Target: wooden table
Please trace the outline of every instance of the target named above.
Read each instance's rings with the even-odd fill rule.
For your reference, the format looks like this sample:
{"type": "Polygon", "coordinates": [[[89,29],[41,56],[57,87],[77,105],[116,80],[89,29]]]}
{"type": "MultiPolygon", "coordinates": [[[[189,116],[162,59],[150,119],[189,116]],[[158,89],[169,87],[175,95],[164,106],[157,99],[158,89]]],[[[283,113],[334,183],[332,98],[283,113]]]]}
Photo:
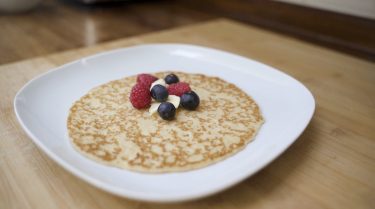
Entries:
{"type": "Polygon", "coordinates": [[[43,0],[39,6],[27,13],[7,14],[0,12],[0,64],[8,63],[72,49],[91,46],[108,41],[181,26],[222,17],[230,18],[270,30],[334,49],[370,60],[375,60],[375,20],[366,19],[337,13],[289,4],[281,1],[247,0],[156,0],[149,0],[113,1],[95,5],[81,5],[78,0],[43,0]]]}
{"type": "Polygon", "coordinates": [[[220,208],[374,208],[375,201],[375,64],[286,37],[224,19],[120,40],[89,47],[22,61],[0,67],[0,208],[91,208],[220,208]],[[256,175],[225,191],[210,197],[190,202],[171,204],[144,203],[114,196],[93,187],[70,174],[55,163],[39,150],[25,134],[16,120],[13,109],[13,99],[16,93],[28,80],[52,68],[87,55],[111,49],[144,43],[177,42],[196,44],[222,49],[255,59],[279,69],[298,79],[310,89],[316,98],[317,106],[315,114],[310,124],[300,138],[280,157],[256,175]]]}

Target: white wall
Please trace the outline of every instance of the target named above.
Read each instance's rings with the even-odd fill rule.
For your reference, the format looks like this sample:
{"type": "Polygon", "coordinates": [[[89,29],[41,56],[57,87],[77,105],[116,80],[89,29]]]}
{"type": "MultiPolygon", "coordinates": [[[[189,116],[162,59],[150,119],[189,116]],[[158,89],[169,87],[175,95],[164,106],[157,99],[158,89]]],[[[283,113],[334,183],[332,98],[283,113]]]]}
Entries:
{"type": "Polygon", "coordinates": [[[311,7],[333,11],[346,14],[362,17],[368,18],[375,19],[375,0],[275,0],[290,3],[311,7]]]}

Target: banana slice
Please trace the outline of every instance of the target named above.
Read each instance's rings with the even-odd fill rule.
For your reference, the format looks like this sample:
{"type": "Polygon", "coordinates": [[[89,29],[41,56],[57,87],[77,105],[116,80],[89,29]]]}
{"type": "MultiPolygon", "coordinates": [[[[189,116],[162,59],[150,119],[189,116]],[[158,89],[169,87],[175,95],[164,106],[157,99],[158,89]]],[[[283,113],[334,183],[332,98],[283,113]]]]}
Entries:
{"type": "Polygon", "coordinates": [[[149,109],[150,116],[151,115],[152,115],[157,112],[158,108],[161,103],[159,102],[154,102],[156,103],[152,103],[149,109]]]}
{"type": "Polygon", "coordinates": [[[151,92],[152,87],[158,84],[165,86],[166,86],[166,84],[164,79],[159,79],[155,81],[151,84],[150,90],[151,92]]]}
{"type": "MultiPolygon", "coordinates": [[[[173,95],[169,95],[167,101],[168,102],[172,103],[175,106],[176,110],[179,106],[180,102],[180,97],[173,95]]],[[[149,110],[150,115],[152,115],[157,112],[158,108],[159,107],[161,103],[159,102],[153,102],[150,107],[149,110]]]]}
{"type": "Polygon", "coordinates": [[[180,101],[180,97],[175,95],[169,95],[167,101],[168,102],[172,103],[175,107],[177,109],[179,107],[180,101]]]}

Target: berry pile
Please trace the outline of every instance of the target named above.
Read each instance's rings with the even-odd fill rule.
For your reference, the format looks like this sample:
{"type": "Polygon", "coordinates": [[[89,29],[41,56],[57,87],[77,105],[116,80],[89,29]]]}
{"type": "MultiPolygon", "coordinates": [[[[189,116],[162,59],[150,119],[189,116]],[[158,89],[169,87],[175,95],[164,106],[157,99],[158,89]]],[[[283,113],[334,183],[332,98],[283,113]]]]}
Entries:
{"type": "Polygon", "coordinates": [[[199,106],[200,100],[198,95],[193,91],[191,89],[188,83],[180,82],[179,78],[174,74],[169,74],[163,79],[159,79],[156,77],[149,74],[139,74],[137,78],[137,83],[133,87],[131,91],[129,99],[134,108],[138,109],[142,109],[148,107],[151,114],[155,113],[157,111],[160,117],[166,120],[171,120],[175,118],[176,110],[180,105],[184,108],[188,110],[195,110],[199,106]],[[155,102],[151,102],[153,98],[155,102]]]}

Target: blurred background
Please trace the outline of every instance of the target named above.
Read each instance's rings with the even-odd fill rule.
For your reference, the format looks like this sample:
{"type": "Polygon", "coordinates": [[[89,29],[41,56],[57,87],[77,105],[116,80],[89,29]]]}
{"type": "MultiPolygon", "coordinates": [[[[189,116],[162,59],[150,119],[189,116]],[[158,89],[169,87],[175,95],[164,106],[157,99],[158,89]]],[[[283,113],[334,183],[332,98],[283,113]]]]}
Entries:
{"type": "Polygon", "coordinates": [[[0,0],[0,64],[4,64],[38,56],[81,47],[89,46],[99,43],[150,32],[192,24],[220,18],[227,18],[306,41],[367,60],[375,61],[375,0],[280,0],[276,1],[254,0],[133,0],[126,1],[111,0],[0,0]]]}

